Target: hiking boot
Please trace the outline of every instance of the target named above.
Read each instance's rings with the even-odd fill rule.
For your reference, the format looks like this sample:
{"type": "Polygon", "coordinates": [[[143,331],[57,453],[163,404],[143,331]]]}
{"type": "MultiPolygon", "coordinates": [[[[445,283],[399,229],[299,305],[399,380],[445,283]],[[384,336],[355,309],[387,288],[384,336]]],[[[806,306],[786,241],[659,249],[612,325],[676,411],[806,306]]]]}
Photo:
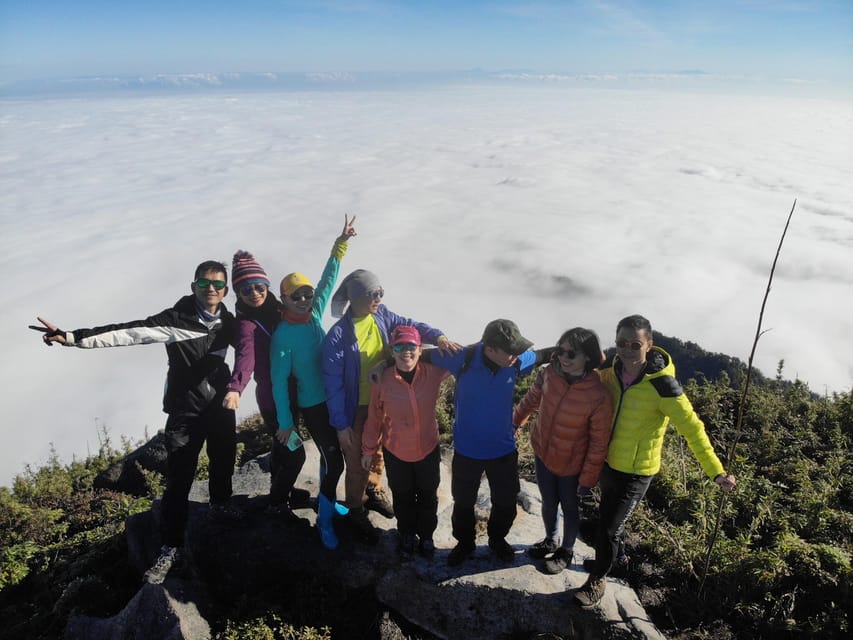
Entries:
{"type": "Polygon", "coordinates": [[[182,548],[163,545],[160,550],[160,554],[153,565],[147,570],[143,576],[143,581],[150,584],[162,584],[170,573],[177,575],[182,574],[186,568],[186,564],[182,548]]]}
{"type": "Polygon", "coordinates": [[[571,563],[573,555],[573,552],[563,547],[560,547],[555,551],[551,557],[545,560],[544,567],[545,571],[550,574],[557,574],[568,568],[571,563]]]}
{"type": "Polygon", "coordinates": [[[504,562],[512,562],[515,557],[515,551],[512,546],[507,543],[504,538],[490,538],[488,544],[488,545],[499,559],[504,562]]]}
{"type": "Polygon", "coordinates": [[[598,577],[590,575],[586,582],[574,595],[574,599],[581,607],[591,607],[597,605],[603,597],[606,589],[606,579],[603,577],[598,577]]]}
{"type": "Polygon", "coordinates": [[[313,506],[313,502],[309,491],[301,488],[292,488],[289,495],[289,505],[291,509],[304,508],[308,508],[313,506]]]}
{"type": "Polygon", "coordinates": [[[211,503],[208,512],[208,518],[216,522],[235,522],[244,520],[247,517],[244,511],[230,502],[222,503],[211,503]]]}
{"type": "Polygon", "coordinates": [[[435,546],[433,540],[429,538],[424,539],[422,538],[419,543],[418,550],[419,554],[425,558],[433,558],[435,553],[435,546]]]}
{"type": "Polygon", "coordinates": [[[376,512],[388,519],[394,518],[394,513],[393,506],[383,488],[368,486],[366,491],[367,497],[367,501],[364,506],[365,508],[376,512]]]}
{"type": "Polygon", "coordinates": [[[557,543],[553,538],[546,538],[528,548],[527,553],[529,556],[535,559],[541,559],[555,552],[558,547],[557,543]]]}
{"type": "Polygon", "coordinates": [[[415,534],[401,534],[398,550],[405,559],[410,559],[414,554],[416,542],[416,538],[415,534]]]}
{"type": "Polygon", "coordinates": [[[467,543],[459,542],[450,552],[447,558],[448,565],[453,566],[457,566],[461,564],[471,556],[475,550],[476,546],[472,543],[467,543]]]}
{"type": "Polygon", "coordinates": [[[352,525],[361,539],[366,544],[373,545],[377,543],[379,539],[379,533],[370,521],[367,510],[363,507],[358,509],[350,509],[348,517],[349,521],[352,525]]]}

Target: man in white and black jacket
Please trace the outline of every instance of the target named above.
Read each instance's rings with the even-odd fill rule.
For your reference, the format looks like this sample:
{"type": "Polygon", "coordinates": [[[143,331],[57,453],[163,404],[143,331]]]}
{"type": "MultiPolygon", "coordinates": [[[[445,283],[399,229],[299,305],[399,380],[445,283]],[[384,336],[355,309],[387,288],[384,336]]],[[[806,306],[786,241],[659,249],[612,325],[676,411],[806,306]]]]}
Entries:
{"type": "Polygon", "coordinates": [[[161,554],[143,578],[150,583],[162,583],[170,571],[185,569],[184,535],[188,514],[188,496],[198,463],[198,456],[206,440],[209,463],[210,516],[216,519],[227,520],[240,519],[243,514],[230,503],[236,448],[236,426],[235,411],[224,408],[223,400],[231,374],[225,359],[228,346],[234,344],[236,333],[235,319],[222,302],[228,291],[226,267],[220,262],[206,260],[197,267],[191,287],[192,294],[181,298],[175,305],[145,319],[67,332],[39,317],[43,327],[31,327],[43,332],[43,342],[50,347],[55,343],[82,348],[96,348],[155,343],[165,343],[169,362],[163,408],[168,415],[165,430],[167,457],[166,487],[161,502],[161,554]]]}

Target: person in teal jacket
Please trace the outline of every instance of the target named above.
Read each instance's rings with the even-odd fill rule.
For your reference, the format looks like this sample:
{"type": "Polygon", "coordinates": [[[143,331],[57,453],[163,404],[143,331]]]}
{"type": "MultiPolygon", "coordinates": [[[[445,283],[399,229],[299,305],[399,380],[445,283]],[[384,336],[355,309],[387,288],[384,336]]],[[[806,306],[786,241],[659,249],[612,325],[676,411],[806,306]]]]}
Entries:
{"type": "Polygon", "coordinates": [[[281,299],[285,309],[271,340],[270,361],[273,396],[279,418],[279,425],[274,445],[282,449],[282,455],[291,457],[292,463],[282,466],[281,477],[272,479],[279,495],[288,495],[304,463],[305,454],[294,423],[294,416],[300,414],[320,453],[320,488],[317,523],[323,545],[331,550],[339,546],[332,522],[334,514],[345,515],[346,509],[336,503],[336,486],[344,468],[336,430],[330,425],[321,367],[322,345],[325,332],[322,326],[322,317],[337,280],[341,261],[346,252],[348,240],[357,234],[354,228],[355,216],[350,220],[345,215],[345,223],[342,233],[335,241],[331,253],[316,288],[304,274],[293,272],[284,277],[280,285],[281,299]],[[296,382],[296,407],[292,407],[287,382],[292,375],[296,382]]]}

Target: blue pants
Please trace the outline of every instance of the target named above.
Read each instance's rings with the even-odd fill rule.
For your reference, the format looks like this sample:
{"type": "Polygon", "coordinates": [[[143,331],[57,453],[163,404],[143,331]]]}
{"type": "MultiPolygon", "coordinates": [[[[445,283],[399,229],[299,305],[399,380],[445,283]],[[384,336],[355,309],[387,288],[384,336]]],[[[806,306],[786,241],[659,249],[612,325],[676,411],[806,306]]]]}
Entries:
{"type": "Polygon", "coordinates": [[[535,461],[536,477],[542,500],[542,516],[546,537],[555,541],[557,537],[558,513],[558,507],[562,510],[563,520],[563,528],[562,547],[568,550],[573,550],[579,527],[579,515],[577,495],[578,481],[578,476],[559,476],[549,471],[540,458],[536,456],[535,461]]]}

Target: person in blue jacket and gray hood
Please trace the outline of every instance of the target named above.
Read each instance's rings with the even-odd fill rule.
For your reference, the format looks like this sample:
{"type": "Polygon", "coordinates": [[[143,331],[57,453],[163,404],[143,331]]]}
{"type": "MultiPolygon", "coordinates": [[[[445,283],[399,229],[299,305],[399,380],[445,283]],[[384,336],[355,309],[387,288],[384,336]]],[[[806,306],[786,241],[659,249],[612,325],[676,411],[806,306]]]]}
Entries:
{"type": "Polygon", "coordinates": [[[361,462],[362,435],[370,397],[369,372],[384,359],[391,332],[396,326],[407,325],[417,328],[423,343],[436,345],[442,353],[456,353],[463,347],[448,339],[440,330],[394,313],[383,304],[384,291],[377,276],[370,271],[359,269],[346,276],[330,302],[332,315],[340,318],[329,330],[323,341],[323,378],[331,425],[336,428],[345,463],[346,504],[350,519],[367,542],[376,542],[376,533],[368,518],[366,508],[374,510],[389,518],[394,516],[392,506],[382,488],[381,477],[384,465],[380,448],[369,471],[363,468],[361,462]]]}

